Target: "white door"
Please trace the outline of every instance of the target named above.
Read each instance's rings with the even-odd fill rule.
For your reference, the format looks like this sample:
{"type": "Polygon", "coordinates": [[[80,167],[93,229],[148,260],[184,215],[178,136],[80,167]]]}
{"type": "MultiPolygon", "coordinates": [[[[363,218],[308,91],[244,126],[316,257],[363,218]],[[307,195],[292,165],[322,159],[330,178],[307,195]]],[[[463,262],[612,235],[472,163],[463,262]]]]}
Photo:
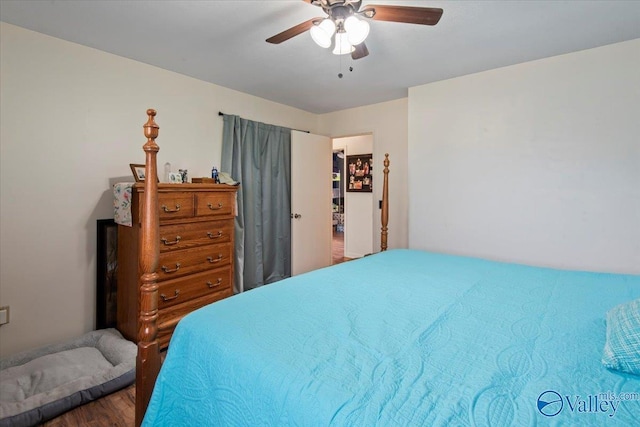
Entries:
{"type": "Polygon", "coordinates": [[[331,265],[332,213],[332,191],[331,187],[332,165],[332,144],[330,138],[296,131],[292,131],[291,156],[291,207],[292,275],[296,275],[313,270],[331,265]]]}

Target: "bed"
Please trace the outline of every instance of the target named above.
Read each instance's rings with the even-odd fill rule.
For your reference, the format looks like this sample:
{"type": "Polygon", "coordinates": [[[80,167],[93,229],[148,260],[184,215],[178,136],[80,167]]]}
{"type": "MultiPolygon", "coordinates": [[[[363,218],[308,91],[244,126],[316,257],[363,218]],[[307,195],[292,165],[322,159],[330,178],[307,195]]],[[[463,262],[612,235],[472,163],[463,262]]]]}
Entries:
{"type": "MultiPolygon", "coordinates": [[[[137,420],[145,426],[184,425],[361,426],[536,425],[634,425],[640,417],[640,276],[557,270],[413,250],[386,250],[388,211],[388,158],[384,172],[381,253],[291,278],[217,302],[185,316],[177,326],[160,372],[154,321],[154,280],[153,241],[149,241],[147,272],[142,281],[141,341],[139,345],[137,380],[144,388],[137,388],[137,420]]],[[[157,128],[152,113],[145,128],[148,176],[154,176],[157,128]]],[[[157,212],[152,181],[144,192],[149,199],[144,212],[157,212]]],[[[143,229],[154,239],[153,218],[144,218],[143,229]]]]}

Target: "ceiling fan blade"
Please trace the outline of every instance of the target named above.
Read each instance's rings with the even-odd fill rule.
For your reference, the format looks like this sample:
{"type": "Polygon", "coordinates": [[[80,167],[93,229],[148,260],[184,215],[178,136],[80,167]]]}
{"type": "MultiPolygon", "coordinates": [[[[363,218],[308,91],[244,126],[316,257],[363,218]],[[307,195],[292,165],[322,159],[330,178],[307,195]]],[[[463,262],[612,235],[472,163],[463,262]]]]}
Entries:
{"type": "Polygon", "coordinates": [[[354,11],[358,11],[362,3],[362,0],[352,0],[349,2],[354,11]]]}
{"type": "Polygon", "coordinates": [[[376,5],[367,5],[360,13],[367,17],[371,18],[375,20],[428,25],[436,25],[443,14],[443,10],[439,8],[429,8],[402,6],[376,5]]]}
{"type": "Polygon", "coordinates": [[[279,44],[289,39],[307,31],[313,26],[315,21],[324,19],[322,18],[312,18],[302,23],[288,29],[278,34],[266,39],[266,42],[274,44],[279,44]]]}
{"type": "Polygon", "coordinates": [[[355,46],[354,45],[355,49],[351,54],[352,59],[355,60],[360,59],[367,56],[369,52],[364,42],[361,43],[355,46]]]}

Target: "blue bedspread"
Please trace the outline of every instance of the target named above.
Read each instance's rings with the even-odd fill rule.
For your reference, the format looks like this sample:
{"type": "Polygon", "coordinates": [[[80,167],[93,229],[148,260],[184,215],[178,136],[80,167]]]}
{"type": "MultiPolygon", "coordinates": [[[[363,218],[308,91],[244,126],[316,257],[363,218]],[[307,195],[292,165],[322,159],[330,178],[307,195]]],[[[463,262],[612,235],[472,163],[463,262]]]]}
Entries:
{"type": "Polygon", "coordinates": [[[600,364],[605,338],[605,313],[615,305],[640,297],[640,276],[561,271],[408,250],[392,250],[268,285],[207,306],[183,318],[175,331],[144,421],[145,426],[471,426],[560,425],[634,426],[640,418],[640,377],[606,369],[600,364]],[[552,401],[556,393],[559,401],[545,407],[548,414],[560,409],[556,416],[547,416],[538,411],[537,400],[552,401]],[[603,400],[622,393],[625,400],[603,405],[603,400]]]}

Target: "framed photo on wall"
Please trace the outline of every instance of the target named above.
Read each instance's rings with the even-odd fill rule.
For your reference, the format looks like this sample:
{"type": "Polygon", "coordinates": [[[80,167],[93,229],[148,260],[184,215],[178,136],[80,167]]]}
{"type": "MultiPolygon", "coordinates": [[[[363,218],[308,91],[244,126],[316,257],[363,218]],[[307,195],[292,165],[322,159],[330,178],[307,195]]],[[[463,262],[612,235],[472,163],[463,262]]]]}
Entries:
{"type": "Polygon", "coordinates": [[[346,192],[372,192],[372,173],[373,165],[372,154],[361,154],[357,155],[347,155],[347,173],[346,192]]]}

